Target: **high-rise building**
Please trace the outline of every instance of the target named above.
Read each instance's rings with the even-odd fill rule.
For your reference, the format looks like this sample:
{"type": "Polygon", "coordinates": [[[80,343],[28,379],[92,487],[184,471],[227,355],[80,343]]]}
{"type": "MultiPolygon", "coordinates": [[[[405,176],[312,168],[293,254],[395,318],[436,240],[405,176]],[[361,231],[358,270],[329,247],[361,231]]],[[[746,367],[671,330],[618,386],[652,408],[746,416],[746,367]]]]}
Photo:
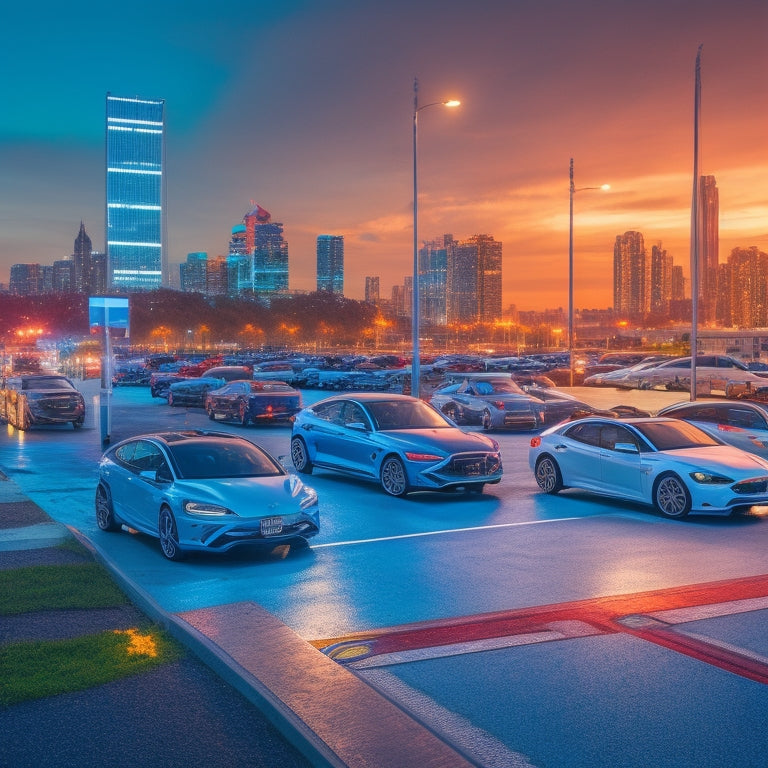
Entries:
{"type": "Polygon", "coordinates": [[[227,295],[228,291],[227,258],[223,256],[218,256],[208,260],[206,271],[206,295],[211,296],[227,295]]]}
{"type": "Polygon", "coordinates": [[[208,255],[204,252],[194,252],[188,254],[186,262],[179,265],[180,269],[180,286],[182,291],[206,294],[207,290],[207,275],[208,255]]]}
{"type": "Polygon", "coordinates": [[[502,317],[502,243],[496,240],[490,235],[474,235],[467,240],[453,245],[448,254],[446,283],[447,295],[447,323],[493,323],[502,317]]]}
{"type": "Polygon", "coordinates": [[[344,286],[344,238],[340,235],[318,235],[317,240],[316,252],[317,266],[317,290],[329,292],[343,296],[344,286]]]}
{"type": "Polygon", "coordinates": [[[642,233],[629,231],[616,237],[614,249],[614,310],[621,315],[641,316],[650,312],[650,269],[646,269],[646,254],[642,233]]]}
{"type": "Polygon", "coordinates": [[[765,328],[768,324],[768,255],[754,246],[748,248],[737,248],[732,251],[727,262],[730,274],[731,304],[731,316],[729,325],[747,328],[765,328]]]}
{"type": "Polygon", "coordinates": [[[672,299],[672,275],[673,259],[659,243],[652,246],[650,277],[650,312],[661,315],[666,315],[669,311],[670,303],[672,299]]]}
{"type": "Polygon", "coordinates": [[[161,286],[167,272],[164,231],[165,227],[164,182],[164,139],[165,133],[164,100],[118,97],[107,93],[106,111],[106,234],[109,289],[116,292],[151,290],[161,286]]]}
{"type": "Polygon", "coordinates": [[[437,238],[431,242],[426,242],[419,252],[419,266],[420,284],[419,288],[420,308],[420,316],[424,323],[428,324],[443,325],[447,324],[447,285],[448,265],[453,253],[453,249],[456,244],[451,234],[444,234],[442,238],[437,238]]]}
{"type": "Polygon", "coordinates": [[[92,262],[91,258],[92,250],[92,243],[91,239],[86,232],[83,221],[81,220],[79,232],[74,242],[74,247],[72,256],[73,278],[71,287],[74,292],[91,295],[92,269],[92,262]]]}
{"type": "Polygon", "coordinates": [[[380,301],[380,276],[366,276],[365,281],[365,302],[371,304],[378,305],[380,301]]]}
{"type": "Polygon", "coordinates": [[[701,176],[698,191],[699,199],[698,244],[699,316],[702,321],[710,323],[715,322],[717,311],[719,248],[719,195],[714,176],[701,176]]]}
{"type": "Polygon", "coordinates": [[[52,290],[56,293],[71,293],[76,292],[74,289],[74,262],[70,259],[55,260],[52,269],[52,290]]]}
{"type": "Polygon", "coordinates": [[[36,295],[44,292],[44,273],[43,266],[37,263],[32,264],[15,264],[11,265],[10,270],[9,289],[12,294],[21,295],[36,295]]]}

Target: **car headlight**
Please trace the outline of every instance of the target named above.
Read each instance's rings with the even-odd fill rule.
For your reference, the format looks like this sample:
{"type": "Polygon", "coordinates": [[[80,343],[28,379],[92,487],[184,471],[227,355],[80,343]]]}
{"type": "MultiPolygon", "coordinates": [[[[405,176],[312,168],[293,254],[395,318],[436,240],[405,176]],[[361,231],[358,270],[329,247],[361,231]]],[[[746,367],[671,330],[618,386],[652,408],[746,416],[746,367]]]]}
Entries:
{"type": "Polygon", "coordinates": [[[204,516],[214,516],[214,517],[230,515],[236,514],[226,507],[210,503],[190,501],[189,500],[184,502],[183,508],[188,514],[204,516]]]}
{"type": "Polygon", "coordinates": [[[438,455],[425,453],[411,452],[405,452],[405,456],[409,461],[426,462],[431,462],[440,461],[445,457],[438,455]]]}
{"type": "Polygon", "coordinates": [[[316,491],[310,487],[304,486],[303,491],[303,495],[300,501],[300,509],[305,510],[318,504],[318,499],[316,491]]]}
{"type": "Polygon", "coordinates": [[[730,484],[734,482],[734,480],[725,476],[717,474],[701,471],[690,472],[690,477],[696,482],[702,484],[730,484]]]}

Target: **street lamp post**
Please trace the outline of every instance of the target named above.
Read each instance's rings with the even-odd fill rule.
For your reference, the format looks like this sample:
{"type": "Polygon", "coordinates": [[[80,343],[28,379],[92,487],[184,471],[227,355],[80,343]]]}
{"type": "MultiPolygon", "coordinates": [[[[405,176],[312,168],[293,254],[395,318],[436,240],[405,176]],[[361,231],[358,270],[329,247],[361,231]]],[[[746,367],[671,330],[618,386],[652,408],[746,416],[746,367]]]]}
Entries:
{"type": "Polygon", "coordinates": [[[605,184],[598,186],[575,188],[574,181],[574,161],[571,157],[569,171],[569,293],[568,316],[568,341],[569,363],[569,375],[570,387],[574,386],[574,265],[573,242],[573,226],[574,218],[573,214],[574,194],[581,191],[590,190],[609,190],[611,185],[605,184]]]}
{"type": "Polygon", "coordinates": [[[411,378],[411,395],[420,397],[420,324],[419,320],[420,310],[419,281],[418,233],[418,113],[428,107],[437,106],[456,107],[460,105],[459,100],[451,100],[435,102],[420,106],[418,102],[418,79],[414,78],[413,133],[413,274],[412,297],[412,355],[411,378]]]}

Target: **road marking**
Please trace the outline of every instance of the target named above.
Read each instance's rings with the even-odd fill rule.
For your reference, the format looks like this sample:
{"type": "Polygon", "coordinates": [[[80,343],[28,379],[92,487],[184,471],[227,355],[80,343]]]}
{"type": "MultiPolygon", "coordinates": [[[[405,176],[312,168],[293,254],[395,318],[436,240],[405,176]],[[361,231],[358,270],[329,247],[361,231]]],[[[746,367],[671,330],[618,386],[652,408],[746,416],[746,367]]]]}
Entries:
{"type": "Polygon", "coordinates": [[[581,517],[567,517],[548,520],[523,521],[514,523],[500,524],[422,532],[365,539],[342,541],[316,544],[312,544],[312,550],[324,548],[375,543],[413,538],[469,532],[509,528],[552,523],[586,519],[581,517]]]}
{"type": "Polygon", "coordinates": [[[400,626],[333,639],[312,641],[313,645],[337,661],[361,669],[378,666],[382,663],[402,663],[421,658],[434,658],[491,649],[588,635],[626,633],[755,681],[768,684],[768,659],[756,653],[688,631],[677,624],[759,610],[768,610],[768,574],[731,580],[607,597],[400,626]]]}
{"type": "Polygon", "coordinates": [[[409,712],[416,718],[465,754],[471,756],[472,761],[486,768],[535,768],[525,755],[512,751],[502,742],[484,730],[475,726],[467,719],[437,704],[433,699],[409,686],[389,673],[379,670],[368,672],[362,676],[371,686],[409,712]]]}

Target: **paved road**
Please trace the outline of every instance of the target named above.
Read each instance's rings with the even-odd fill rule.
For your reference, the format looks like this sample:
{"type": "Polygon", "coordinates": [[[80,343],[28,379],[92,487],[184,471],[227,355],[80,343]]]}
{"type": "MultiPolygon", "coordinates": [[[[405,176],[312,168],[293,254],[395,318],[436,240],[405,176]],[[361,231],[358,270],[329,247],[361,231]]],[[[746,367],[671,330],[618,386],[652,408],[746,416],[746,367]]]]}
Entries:
{"type": "MultiPolygon", "coordinates": [[[[310,550],[281,557],[238,554],[223,559],[197,555],[180,564],[164,561],[154,540],[139,536],[105,534],[96,528],[92,509],[100,438],[95,425],[76,433],[69,428],[35,429],[23,434],[10,430],[0,438],[0,465],[49,515],[82,531],[169,612],[178,614],[244,601],[256,602],[317,648],[341,644],[346,667],[396,702],[477,764],[488,766],[764,766],[768,743],[764,725],[768,711],[768,641],[763,630],[768,613],[767,519],[665,521],[640,506],[616,504],[573,491],[553,498],[539,493],[526,465],[528,435],[500,434],[506,478],[481,497],[422,495],[403,500],[385,498],[375,486],[316,472],[311,480],[321,497],[322,529],[310,550]]],[[[172,409],[140,389],[115,390],[111,440],[163,426],[210,427],[207,417],[198,409],[172,409]]],[[[662,405],[682,398],[665,393],[592,392],[596,405],[662,405]]],[[[248,428],[219,424],[222,429],[244,433],[276,454],[288,454],[288,430],[284,427],[248,428]]]]}

